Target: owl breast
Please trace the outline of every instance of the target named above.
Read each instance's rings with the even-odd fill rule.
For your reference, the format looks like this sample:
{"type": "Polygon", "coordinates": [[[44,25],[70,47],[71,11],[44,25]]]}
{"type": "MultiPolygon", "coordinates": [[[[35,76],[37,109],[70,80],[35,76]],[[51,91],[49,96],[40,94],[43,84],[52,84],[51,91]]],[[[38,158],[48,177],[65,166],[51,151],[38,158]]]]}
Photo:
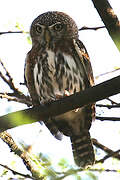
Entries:
{"type": "Polygon", "coordinates": [[[67,92],[67,96],[68,95],[72,94],[81,90],[81,88],[84,89],[84,86],[83,79],[80,72],[76,62],[75,61],[71,56],[64,53],[58,52],[55,53],[51,50],[47,50],[39,56],[36,62],[34,69],[34,77],[35,87],[41,103],[43,103],[51,100],[55,100],[59,97],[66,95],[66,91],[67,92]]]}

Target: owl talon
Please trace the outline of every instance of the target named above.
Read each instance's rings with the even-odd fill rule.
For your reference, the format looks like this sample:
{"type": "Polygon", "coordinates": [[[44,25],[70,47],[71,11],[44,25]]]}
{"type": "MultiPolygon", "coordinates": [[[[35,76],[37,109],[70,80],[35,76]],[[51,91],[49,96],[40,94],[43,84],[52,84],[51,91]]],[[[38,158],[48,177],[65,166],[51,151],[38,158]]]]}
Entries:
{"type": "Polygon", "coordinates": [[[70,95],[69,91],[65,90],[63,95],[57,94],[55,96],[56,99],[60,99],[66,96],[69,96],[70,95]]]}
{"type": "Polygon", "coordinates": [[[78,108],[74,110],[74,112],[78,112],[79,110],[79,108],[78,108]]]}
{"type": "Polygon", "coordinates": [[[70,95],[69,91],[65,90],[64,95],[65,96],[70,96],[70,95]]]}
{"type": "Polygon", "coordinates": [[[57,94],[55,96],[56,101],[58,99],[60,99],[64,96],[57,94]]]}

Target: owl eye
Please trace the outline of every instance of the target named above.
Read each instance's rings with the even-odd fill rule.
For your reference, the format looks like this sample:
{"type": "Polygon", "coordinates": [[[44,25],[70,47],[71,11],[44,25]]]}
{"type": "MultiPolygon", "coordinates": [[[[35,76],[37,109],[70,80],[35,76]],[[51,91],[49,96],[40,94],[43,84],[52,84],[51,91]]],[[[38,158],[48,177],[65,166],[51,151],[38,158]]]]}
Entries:
{"type": "Polygon", "coordinates": [[[59,24],[61,23],[57,24],[54,26],[54,30],[57,31],[61,31],[63,28],[63,24],[59,24]]]}
{"type": "Polygon", "coordinates": [[[42,27],[40,25],[36,25],[36,31],[39,33],[43,32],[42,31],[42,27]]]}

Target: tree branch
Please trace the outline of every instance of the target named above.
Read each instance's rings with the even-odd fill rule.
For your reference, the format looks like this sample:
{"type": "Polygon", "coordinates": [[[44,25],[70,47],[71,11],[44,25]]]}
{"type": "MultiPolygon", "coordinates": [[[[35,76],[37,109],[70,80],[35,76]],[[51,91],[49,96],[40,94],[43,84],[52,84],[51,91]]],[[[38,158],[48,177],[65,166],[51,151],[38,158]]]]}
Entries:
{"type": "Polygon", "coordinates": [[[0,76],[3,80],[10,88],[10,90],[11,88],[14,92],[19,93],[17,88],[15,86],[13,82],[13,79],[8,71],[1,60],[0,58],[0,63],[3,68],[5,72],[5,75],[3,75],[3,74],[0,70],[0,76]],[[6,78],[5,76],[6,74],[6,78]],[[8,80],[7,78],[8,76],[8,80]]]}
{"type": "Polygon", "coordinates": [[[113,78],[110,80],[104,82],[93,87],[89,88],[84,91],[79,92],[56,101],[54,101],[43,106],[43,105],[38,106],[27,109],[9,114],[8,114],[4,116],[0,117],[0,127],[1,131],[11,128],[21,125],[31,123],[38,121],[43,120],[51,116],[56,116],[78,108],[88,104],[93,103],[97,101],[101,100],[105,98],[119,93],[120,91],[120,85],[119,87],[120,81],[120,76],[116,76],[118,77],[113,78]],[[24,118],[24,122],[23,120],[24,118]]]}
{"type": "MultiPolygon", "coordinates": [[[[16,34],[20,33],[24,33],[24,31],[8,31],[4,32],[0,32],[0,35],[7,34],[13,34],[18,33],[16,34]]],[[[27,31],[26,33],[28,33],[27,31]]]]}
{"type": "Polygon", "coordinates": [[[110,74],[119,70],[120,70],[120,68],[118,66],[117,68],[111,71],[106,72],[98,75],[94,78],[97,79],[102,76],[110,74]]]}
{"type": "MultiPolygon", "coordinates": [[[[95,27],[91,27],[83,26],[83,27],[79,29],[79,31],[84,30],[97,30],[103,28],[105,28],[105,26],[95,27]]],[[[15,33],[19,34],[24,33],[28,33],[30,32],[18,31],[7,31],[5,32],[0,32],[0,35],[9,34],[17,34],[15,33]]]]}
{"type": "Polygon", "coordinates": [[[119,50],[120,52],[120,23],[111,6],[107,0],[92,0],[93,3],[101,18],[107,29],[109,34],[119,50]]]}
{"type": "Polygon", "coordinates": [[[6,169],[10,171],[15,175],[19,175],[26,178],[30,178],[35,180],[36,178],[33,177],[27,174],[23,174],[16,171],[12,169],[5,165],[1,164],[0,165],[1,166],[6,169]]]}
{"type": "Polygon", "coordinates": [[[20,103],[25,104],[29,107],[30,106],[32,106],[32,103],[29,96],[26,96],[22,94],[21,93],[21,97],[19,94],[19,97],[17,97],[18,95],[15,93],[1,93],[0,91],[0,98],[3,99],[8,99],[6,100],[20,103]]]}
{"type": "Polygon", "coordinates": [[[97,107],[105,107],[109,109],[116,108],[120,108],[120,104],[112,105],[108,105],[100,104],[96,104],[97,107]]]}
{"type": "Polygon", "coordinates": [[[118,117],[104,117],[96,116],[96,120],[97,119],[101,121],[120,121],[120,118],[118,117]]]}
{"type": "Polygon", "coordinates": [[[22,92],[18,90],[19,89],[15,87],[12,76],[10,74],[6,68],[1,60],[0,59],[0,63],[2,67],[5,72],[3,74],[1,70],[0,72],[0,76],[2,79],[9,87],[13,92],[14,93],[2,93],[1,91],[0,96],[0,98],[5,98],[10,101],[14,101],[26,104],[26,105],[31,106],[32,104],[31,100],[29,96],[25,96],[22,92]]]}
{"type": "MultiPolygon", "coordinates": [[[[83,27],[79,29],[79,31],[84,30],[96,30],[100,29],[105,28],[105,26],[95,27],[91,27],[83,26],[83,27]]],[[[0,32],[0,35],[9,34],[15,34],[28,33],[29,35],[29,32],[19,31],[6,31],[4,32],[0,32]]]]}
{"type": "Polygon", "coordinates": [[[40,176],[39,169],[36,167],[35,169],[35,162],[33,165],[34,160],[33,162],[27,152],[23,151],[19,148],[18,147],[11,136],[8,132],[4,131],[5,132],[0,133],[0,138],[8,145],[12,152],[13,152],[17,155],[22,159],[24,164],[28,170],[32,173],[33,179],[39,180],[37,179],[42,180],[43,178],[41,174],[40,176]]]}
{"type": "Polygon", "coordinates": [[[83,26],[83,27],[79,29],[79,31],[84,30],[96,30],[100,29],[105,28],[105,26],[95,27],[91,27],[83,26]]]}
{"type": "MultiPolygon", "coordinates": [[[[95,139],[92,139],[93,144],[98,148],[102,149],[103,151],[105,151],[106,153],[109,154],[107,155],[108,157],[106,159],[108,158],[111,157],[111,156],[118,159],[118,160],[120,160],[120,154],[118,153],[119,151],[117,153],[112,150],[109,148],[100,143],[100,142],[98,142],[98,140],[95,139]],[[109,155],[109,156],[108,155],[109,155]]],[[[101,160],[102,162],[103,160],[101,160]]],[[[98,163],[98,160],[97,163],[98,163]]],[[[106,156],[105,156],[106,157],[106,156]]],[[[104,159],[104,158],[103,158],[104,159]]]]}
{"type": "Polygon", "coordinates": [[[114,152],[114,151],[111,153],[107,155],[103,158],[95,162],[98,163],[104,163],[104,161],[111,157],[113,157],[117,155],[118,155],[118,154],[120,151],[120,149],[118,150],[114,152]]]}
{"type": "Polygon", "coordinates": [[[59,180],[63,180],[65,177],[75,174],[85,171],[86,171],[89,172],[87,171],[96,172],[101,172],[99,173],[104,172],[112,172],[119,173],[120,171],[120,169],[115,169],[117,170],[113,169],[105,169],[103,168],[99,169],[95,168],[91,168],[85,169],[82,168],[78,169],[71,169],[65,172],[61,173],[62,174],[64,175],[56,179],[59,180]]]}

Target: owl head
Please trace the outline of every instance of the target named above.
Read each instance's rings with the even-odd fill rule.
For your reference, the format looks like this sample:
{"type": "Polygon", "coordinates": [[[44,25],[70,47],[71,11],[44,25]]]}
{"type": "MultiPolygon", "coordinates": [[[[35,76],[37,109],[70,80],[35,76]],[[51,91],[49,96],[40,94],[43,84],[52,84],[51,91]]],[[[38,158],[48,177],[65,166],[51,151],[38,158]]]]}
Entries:
{"type": "Polygon", "coordinates": [[[37,42],[42,43],[52,41],[56,41],[62,39],[63,41],[66,39],[74,39],[78,38],[78,29],[76,24],[73,19],[66,14],[62,12],[53,11],[51,12],[47,12],[40,15],[33,21],[30,29],[30,33],[32,40],[32,42],[37,42]]]}

